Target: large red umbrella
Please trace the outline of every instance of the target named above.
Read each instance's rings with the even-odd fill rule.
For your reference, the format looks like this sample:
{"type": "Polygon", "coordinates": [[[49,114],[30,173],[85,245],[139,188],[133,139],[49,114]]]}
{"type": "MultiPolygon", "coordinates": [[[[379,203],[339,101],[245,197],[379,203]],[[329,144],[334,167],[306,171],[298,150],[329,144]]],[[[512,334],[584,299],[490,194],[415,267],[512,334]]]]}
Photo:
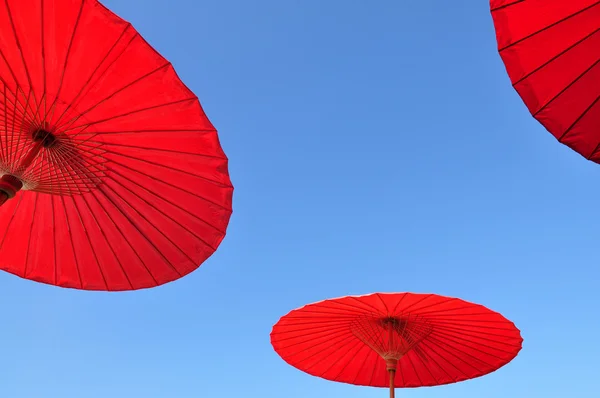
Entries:
{"type": "Polygon", "coordinates": [[[227,159],[220,146],[216,130],[206,116],[196,96],[181,82],[171,64],[150,46],[131,25],[114,14],[96,0],[1,0],[0,6],[0,201],[0,268],[21,277],[65,287],[99,290],[129,290],[156,286],[179,278],[194,270],[215,251],[224,237],[231,213],[232,187],[228,174],[227,159]]]}
{"type": "Polygon", "coordinates": [[[444,385],[478,377],[494,371],[511,361],[521,349],[522,339],[516,326],[501,315],[484,307],[458,299],[430,294],[392,293],[378,293],[364,296],[351,296],[317,302],[292,311],[276,323],[271,334],[271,342],[277,353],[289,364],[312,375],[334,381],[364,386],[389,387],[392,398],[396,387],[414,387],[444,385]]]}
{"type": "Polygon", "coordinates": [[[491,11],[496,30],[498,48],[513,86],[524,101],[532,115],[540,122],[561,142],[590,160],[600,163],[600,1],[594,0],[491,0],[491,11]]]}

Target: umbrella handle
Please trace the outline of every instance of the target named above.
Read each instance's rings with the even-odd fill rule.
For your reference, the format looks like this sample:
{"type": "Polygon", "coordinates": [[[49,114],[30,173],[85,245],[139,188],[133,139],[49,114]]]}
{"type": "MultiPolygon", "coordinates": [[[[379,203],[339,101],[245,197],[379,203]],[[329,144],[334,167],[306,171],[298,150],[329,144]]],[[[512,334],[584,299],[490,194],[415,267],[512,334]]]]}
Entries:
{"type": "Polygon", "coordinates": [[[390,369],[389,371],[390,379],[390,398],[395,398],[395,384],[394,386],[395,372],[397,372],[393,369],[390,369]]]}

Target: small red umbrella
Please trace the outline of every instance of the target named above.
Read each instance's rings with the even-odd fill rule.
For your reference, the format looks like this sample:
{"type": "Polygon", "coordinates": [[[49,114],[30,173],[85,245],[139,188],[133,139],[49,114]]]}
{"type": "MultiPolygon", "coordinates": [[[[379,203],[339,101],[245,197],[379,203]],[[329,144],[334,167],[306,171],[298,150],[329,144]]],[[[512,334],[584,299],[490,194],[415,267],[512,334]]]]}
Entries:
{"type": "Polygon", "coordinates": [[[389,387],[392,398],[396,387],[414,387],[442,385],[474,378],[493,372],[514,359],[522,347],[522,339],[515,325],[499,314],[484,307],[458,299],[430,294],[392,293],[377,293],[364,296],[351,296],[328,300],[308,305],[292,311],[276,323],[271,334],[271,342],[276,352],[289,364],[311,375],[334,381],[364,386],[389,387]]]}
{"type": "Polygon", "coordinates": [[[600,1],[594,0],[491,0],[491,12],[495,26],[499,51],[511,81],[533,116],[561,142],[590,160],[600,163],[600,1]]]}
{"type": "Polygon", "coordinates": [[[0,268],[21,277],[65,287],[95,290],[129,290],[156,286],[179,278],[194,270],[215,251],[224,237],[231,213],[232,187],[228,174],[227,159],[221,148],[216,131],[204,112],[197,98],[179,79],[171,64],[152,48],[129,23],[121,19],[95,0],[2,0],[0,6],[0,197],[0,268]]]}

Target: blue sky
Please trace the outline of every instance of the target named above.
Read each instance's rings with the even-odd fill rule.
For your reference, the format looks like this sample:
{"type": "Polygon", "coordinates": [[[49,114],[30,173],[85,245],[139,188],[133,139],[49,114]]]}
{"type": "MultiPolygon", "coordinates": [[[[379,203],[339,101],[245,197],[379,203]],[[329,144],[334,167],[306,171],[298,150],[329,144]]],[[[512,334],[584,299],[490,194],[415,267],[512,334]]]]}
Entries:
{"type": "Polygon", "coordinates": [[[386,390],[348,386],[314,378],[286,365],[271,349],[269,335],[272,324],[293,308],[325,298],[382,291],[434,292],[484,304],[514,321],[525,336],[524,349],[511,364],[490,376],[450,386],[397,392],[400,397],[596,397],[599,319],[597,289],[599,280],[597,212],[600,189],[600,168],[563,146],[532,119],[510,85],[497,52],[488,1],[230,0],[207,1],[193,0],[105,0],[105,4],[130,22],[173,64],[186,84],[197,93],[208,115],[219,130],[235,187],[234,212],[227,237],[218,252],[191,276],[154,290],[109,294],[66,290],[34,283],[0,272],[0,396],[10,398],[176,398],[240,396],[249,397],[386,397],[386,390]]]}

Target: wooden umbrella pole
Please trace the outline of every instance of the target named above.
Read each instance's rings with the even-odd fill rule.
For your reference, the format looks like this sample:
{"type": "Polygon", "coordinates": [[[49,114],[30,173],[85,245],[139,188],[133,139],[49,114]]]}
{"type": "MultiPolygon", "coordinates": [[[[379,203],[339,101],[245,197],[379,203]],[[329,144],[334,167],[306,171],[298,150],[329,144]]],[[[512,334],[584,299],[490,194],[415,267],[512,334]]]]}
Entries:
{"type": "Polygon", "coordinates": [[[395,375],[395,371],[396,370],[393,369],[389,370],[390,378],[390,398],[395,398],[395,387],[394,383],[395,375]]]}

